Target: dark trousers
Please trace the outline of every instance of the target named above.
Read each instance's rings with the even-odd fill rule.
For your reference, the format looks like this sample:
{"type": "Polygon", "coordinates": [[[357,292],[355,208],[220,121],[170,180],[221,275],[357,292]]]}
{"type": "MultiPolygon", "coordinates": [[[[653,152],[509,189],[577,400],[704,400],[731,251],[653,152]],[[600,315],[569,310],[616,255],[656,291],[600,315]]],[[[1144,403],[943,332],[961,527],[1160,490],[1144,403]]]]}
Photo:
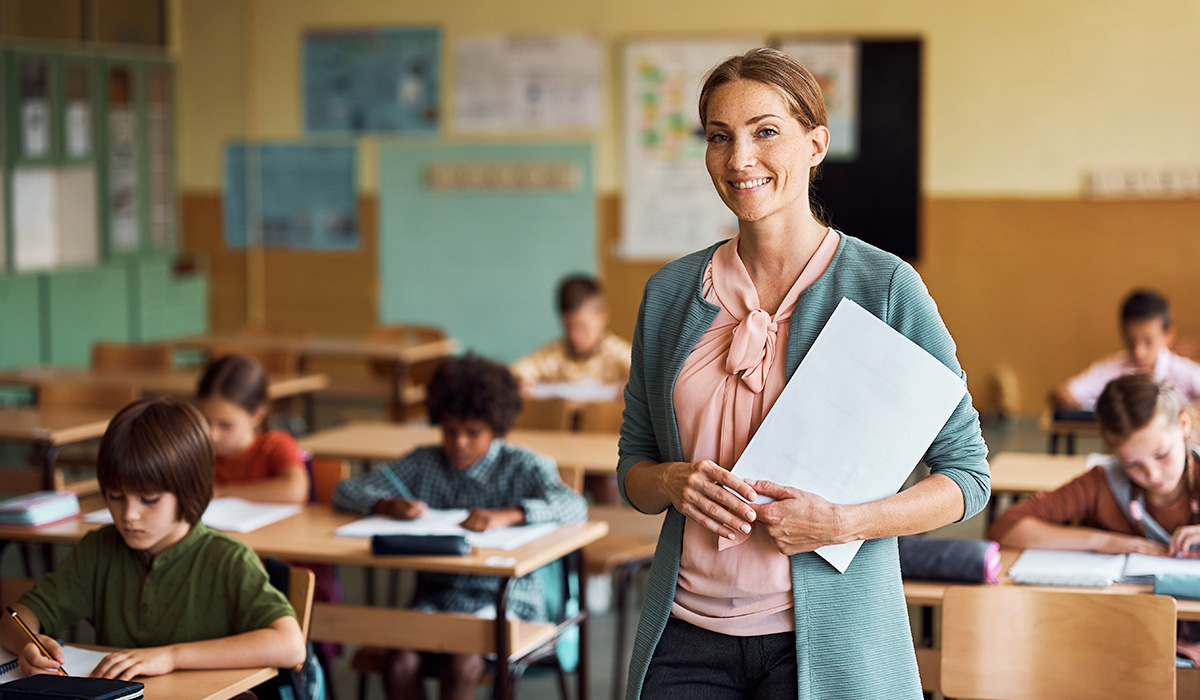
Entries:
{"type": "Polygon", "coordinates": [[[784,700],[797,697],[796,635],[791,632],[749,637],[730,636],[710,631],[672,617],[668,621],[648,668],[641,696],[644,700],[711,700],[738,699],[784,700]]]}

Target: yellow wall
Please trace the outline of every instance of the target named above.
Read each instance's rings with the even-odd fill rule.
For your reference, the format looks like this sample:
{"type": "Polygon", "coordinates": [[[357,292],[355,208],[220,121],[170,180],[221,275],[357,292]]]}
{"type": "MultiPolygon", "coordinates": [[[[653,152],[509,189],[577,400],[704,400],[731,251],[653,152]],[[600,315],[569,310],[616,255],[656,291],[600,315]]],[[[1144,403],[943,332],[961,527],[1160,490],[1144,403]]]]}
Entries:
{"type": "MultiPolygon", "coordinates": [[[[1181,334],[1200,338],[1200,277],[1196,273],[1200,201],[1095,203],[1082,198],[1085,174],[1093,168],[1200,166],[1200,80],[1200,5],[1192,0],[1102,0],[1071,2],[1016,0],[1002,5],[946,0],[762,0],[758,3],[522,0],[459,0],[425,3],[384,0],[175,0],[180,3],[180,179],[187,227],[190,201],[196,221],[216,222],[214,197],[220,190],[222,148],[232,138],[294,139],[302,137],[300,56],[306,28],[436,24],[444,30],[444,113],[449,115],[455,40],[461,36],[492,33],[583,32],[603,36],[609,48],[608,113],[599,133],[555,135],[594,140],[601,202],[600,245],[602,269],[614,303],[614,329],[629,333],[641,284],[655,266],[611,258],[620,185],[619,108],[616,80],[620,40],[632,36],[809,33],[922,37],[925,49],[922,258],[916,262],[956,339],[977,403],[986,408],[995,398],[992,379],[1008,367],[1019,380],[1021,411],[1037,412],[1047,389],[1094,357],[1117,350],[1116,303],[1132,285],[1160,285],[1176,303],[1181,334]]],[[[360,185],[370,204],[377,189],[376,138],[365,138],[360,149],[360,185]]],[[[219,234],[185,231],[185,242],[219,246],[219,234]]],[[[297,276],[290,268],[265,272],[266,283],[297,276]]],[[[363,287],[360,296],[375,294],[375,279],[348,280],[363,287]]]]}

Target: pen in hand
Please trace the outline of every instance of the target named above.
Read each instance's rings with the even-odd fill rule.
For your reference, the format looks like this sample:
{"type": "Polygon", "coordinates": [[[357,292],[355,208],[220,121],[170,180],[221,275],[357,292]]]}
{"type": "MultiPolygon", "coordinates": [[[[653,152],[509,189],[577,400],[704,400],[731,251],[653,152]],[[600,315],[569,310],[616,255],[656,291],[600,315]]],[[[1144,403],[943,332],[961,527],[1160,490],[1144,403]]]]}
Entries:
{"type": "MultiPolygon", "coordinates": [[[[11,606],[7,606],[6,610],[13,618],[38,648],[43,655],[48,659],[54,660],[54,658],[42,644],[38,639],[36,635],[19,616],[15,610],[11,606]]],[[[61,675],[66,676],[70,675],[66,672],[64,667],[60,665],[58,670],[61,675]]]]}

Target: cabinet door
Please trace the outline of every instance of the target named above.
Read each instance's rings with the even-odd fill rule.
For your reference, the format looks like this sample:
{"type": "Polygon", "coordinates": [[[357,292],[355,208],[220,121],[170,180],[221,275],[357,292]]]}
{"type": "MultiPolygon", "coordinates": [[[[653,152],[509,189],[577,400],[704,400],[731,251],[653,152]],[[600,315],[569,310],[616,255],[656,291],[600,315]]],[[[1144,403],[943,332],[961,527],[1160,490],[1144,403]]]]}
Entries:
{"type": "Polygon", "coordinates": [[[172,248],[176,240],[176,217],[174,164],[173,93],[170,66],[163,64],[149,64],[146,69],[147,99],[147,146],[149,153],[148,174],[149,222],[150,243],[155,248],[172,248]]]}
{"type": "Polygon", "coordinates": [[[25,163],[47,163],[54,157],[53,136],[56,126],[53,119],[53,59],[49,55],[15,52],[13,56],[16,96],[15,132],[16,160],[25,163]]]}
{"type": "Polygon", "coordinates": [[[2,275],[0,279],[0,367],[5,368],[39,363],[42,359],[40,296],[40,286],[38,277],[34,275],[2,275]]]}
{"type": "Polygon", "coordinates": [[[114,266],[65,270],[47,273],[44,277],[45,314],[42,321],[48,326],[48,360],[52,364],[85,366],[89,361],[91,348],[96,339],[126,341],[130,338],[130,313],[129,278],[126,266],[114,266]]]}
{"type": "Polygon", "coordinates": [[[60,60],[60,80],[62,96],[62,144],[61,149],[63,160],[76,163],[93,163],[95,154],[95,127],[96,119],[95,100],[95,64],[87,58],[65,57],[60,60]]]}
{"type": "Polygon", "coordinates": [[[139,136],[143,125],[139,123],[138,96],[138,83],[134,67],[129,64],[111,64],[105,70],[105,137],[106,141],[105,186],[104,194],[106,218],[107,251],[112,254],[137,252],[141,247],[143,238],[140,212],[142,193],[139,175],[140,143],[139,136]]]}

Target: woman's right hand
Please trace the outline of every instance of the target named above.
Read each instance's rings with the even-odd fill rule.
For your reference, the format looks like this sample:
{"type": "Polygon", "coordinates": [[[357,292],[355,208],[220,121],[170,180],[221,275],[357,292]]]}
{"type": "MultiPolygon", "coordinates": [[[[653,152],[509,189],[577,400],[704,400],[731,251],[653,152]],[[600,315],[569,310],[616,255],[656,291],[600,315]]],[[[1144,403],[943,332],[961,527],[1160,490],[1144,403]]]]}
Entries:
{"type": "Polygon", "coordinates": [[[36,644],[31,641],[26,644],[21,651],[18,664],[21,670],[28,675],[43,674],[58,674],[60,667],[65,660],[64,652],[59,644],[53,639],[45,635],[39,634],[38,637],[42,644],[54,658],[49,658],[43,654],[36,644]]]}
{"type": "Polygon", "coordinates": [[[661,487],[677,510],[720,536],[733,539],[736,532],[749,533],[756,514],[749,505],[724,487],[731,488],[751,503],[758,497],[751,485],[715,463],[706,460],[694,463],[676,462],[664,464],[661,473],[661,487]]]}

